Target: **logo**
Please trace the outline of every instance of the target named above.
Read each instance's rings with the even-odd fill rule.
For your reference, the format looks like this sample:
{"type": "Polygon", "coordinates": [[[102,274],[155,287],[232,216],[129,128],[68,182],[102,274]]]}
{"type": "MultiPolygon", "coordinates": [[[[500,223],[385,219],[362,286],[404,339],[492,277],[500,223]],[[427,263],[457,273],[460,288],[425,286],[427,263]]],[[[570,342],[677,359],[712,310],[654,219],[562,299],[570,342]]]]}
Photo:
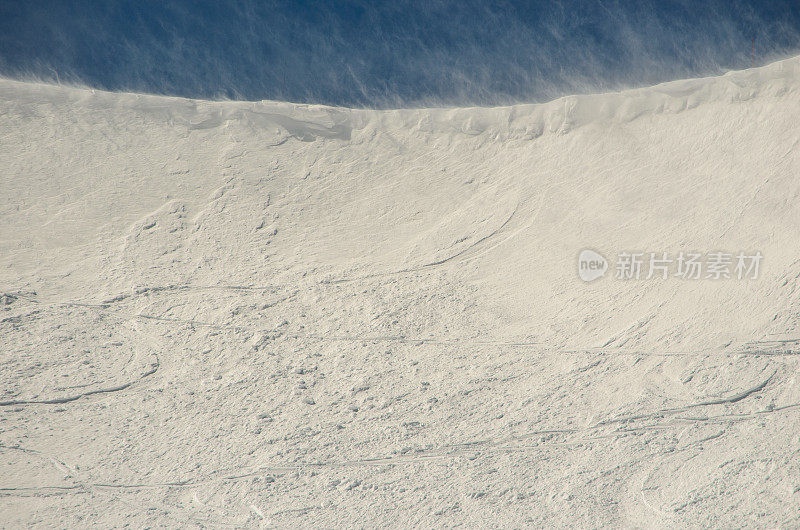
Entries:
{"type": "MultiPolygon", "coordinates": [[[[656,279],[665,280],[672,278],[684,280],[758,280],[761,264],[764,257],[760,251],[738,252],[714,251],[704,253],[679,251],[679,253],[659,252],[639,252],[626,251],[618,253],[614,267],[616,280],[631,281],[656,279]]],[[[578,256],[578,275],[584,282],[591,282],[604,276],[610,267],[608,260],[602,254],[590,249],[583,249],[578,256]]]]}
{"type": "Polygon", "coordinates": [[[579,253],[578,260],[578,274],[581,279],[586,282],[590,282],[595,280],[604,276],[609,267],[608,262],[604,256],[593,250],[589,249],[584,249],[579,253]]]}

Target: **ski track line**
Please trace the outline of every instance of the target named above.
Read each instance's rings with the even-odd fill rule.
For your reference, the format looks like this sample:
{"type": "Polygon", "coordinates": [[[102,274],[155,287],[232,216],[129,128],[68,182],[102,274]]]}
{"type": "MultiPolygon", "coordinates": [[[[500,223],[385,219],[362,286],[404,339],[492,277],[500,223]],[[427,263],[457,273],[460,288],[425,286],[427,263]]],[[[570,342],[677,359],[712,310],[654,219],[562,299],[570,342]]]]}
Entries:
{"type": "MultiPolygon", "coordinates": [[[[748,349],[753,346],[762,345],[775,345],[779,347],[788,344],[800,344],[800,338],[786,339],[778,341],[750,341],[742,345],[742,350],[719,352],[703,349],[679,351],[649,351],[612,349],[594,346],[583,348],[547,348],[543,342],[537,341],[464,340],[460,339],[440,339],[428,337],[407,337],[403,335],[376,335],[368,336],[307,333],[288,333],[283,330],[272,328],[257,328],[244,325],[227,325],[190,319],[185,319],[144,314],[132,314],[110,309],[108,304],[90,304],[75,302],[60,302],[52,304],[67,307],[83,307],[100,311],[124,320],[140,319],[149,321],[185,324],[194,327],[205,327],[236,332],[269,333],[294,339],[311,339],[323,341],[346,342],[392,342],[409,343],[417,345],[460,346],[486,346],[538,348],[537,352],[544,354],[598,354],[646,357],[687,357],[694,356],[723,357],[800,357],[800,350],[786,350],[748,349]]],[[[37,311],[18,317],[9,317],[0,322],[17,321],[24,316],[30,316],[41,312],[37,311]]],[[[240,286],[234,286],[235,290],[259,290],[268,288],[240,286]]],[[[276,305],[290,299],[298,293],[296,291],[270,305],[276,305]]],[[[200,289],[227,289],[228,287],[208,286],[200,289]]],[[[162,291],[168,289],[151,289],[150,291],[162,291]]]]}
{"type": "Polygon", "coordinates": [[[597,423],[597,425],[607,425],[617,423],[623,423],[634,420],[651,418],[655,416],[677,414],[682,412],[686,412],[691,409],[700,407],[735,403],[741,401],[750,396],[763,390],[777,373],[777,368],[772,374],[761,383],[751,388],[735,394],[726,398],[713,399],[691,404],[681,407],[663,409],[648,413],[617,417],[602,421],[597,423]]]}
{"type": "MultiPolygon", "coordinates": [[[[657,430],[667,430],[686,425],[674,422],[628,428],[619,428],[609,433],[563,441],[545,441],[537,445],[508,445],[515,442],[545,435],[563,435],[588,433],[610,424],[601,422],[590,427],[582,428],[538,430],[519,435],[508,436],[498,440],[487,439],[444,445],[431,449],[421,449],[410,455],[383,456],[336,462],[314,462],[272,466],[246,467],[208,473],[204,478],[161,482],[124,484],[95,483],[75,478],[78,484],[63,486],[41,486],[16,488],[0,487],[0,495],[34,494],[52,492],[59,494],[85,493],[96,490],[117,491],[142,489],[175,488],[187,488],[223,482],[232,482],[265,474],[278,475],[308,470],[354,467],[413,464],[465,456],[477,456],[487,453],[505,453],[524,452],[587,446],[610,438],[620,439],[636,432],[651,432],[657,430]]],[[[771,414],[785,410],[800,410],[800,402],[769,410],[744,414],[729,414],[708,418],[675,418],[692,423],[703,423],[712,419],[729,422],[756,418],[763,414],[771,414]]],[[[673,451],[683,451],[722,437],[727,433],[724,429],[719,433],[676,447],[673,451]]],[[[72,469],[61,461],[42,452],[20,447],[0,445],[0,449],[16,450],[38,455],[66,468],[72,469]]],[[[638,415],[636,419],[645,419],[663,412],[658,411],[649,415],[638,415]]],[[[716,403],[708,403],[690,405],[686,408],[716,403]]]]}
{"type": "Polygon", "coordinates": [[[422,269],[434,267],[451,262],[471,252],[475,252],[484,243],[503,231],[503,230],[512,220],[516,214],[519,208],[519,202],[514,208],[508,218],[497,228],[485,236],[458,252],[446,258],[437,261],[431,262],[421,266],[422,269]]]}
{"type": "Polygon", "coordinates": [[[124,390],[138,383],[157,372],[160,365],[157,354],[153,354],[156,358],[156,362],[151,364],[151,368],[136,379],[113,387],[99,389],[64,397],[40,400],[20,400],[0,401],[0,406],[28,405],[33,404],[62,404],[76,401],[82,398],[94,395],[113,393],[124,390]]]}
{"type": "MultiPolygon", "coordinates": [[[[160,359],[158,353],[160,349],[155,347],[151,340],[150,346],[154,348],[149,354],[155,359],[150,364],[150,368],[142,373],[138,378],[116,386],[98,389],[58,398],[45,399],[39,400],[14,400],[0,401],[0,406],[31,405],[42,405],[63,404],[73,402],[85,397],[96,395],[116,393],[127,389],[142,381],[158,372],[161,365],[160,359]]],[[[137,327],[137,333],[139,332],[137,327]]]]}

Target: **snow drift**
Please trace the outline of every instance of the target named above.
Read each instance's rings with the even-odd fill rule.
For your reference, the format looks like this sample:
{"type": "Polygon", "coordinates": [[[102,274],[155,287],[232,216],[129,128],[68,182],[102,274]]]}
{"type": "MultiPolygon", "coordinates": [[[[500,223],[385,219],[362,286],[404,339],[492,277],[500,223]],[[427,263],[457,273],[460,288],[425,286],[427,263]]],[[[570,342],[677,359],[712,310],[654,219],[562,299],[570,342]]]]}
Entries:
{"type": "Polygon", "coordinates": [[[0,80],[0,267],[2,364],[0,518],[6,524],[87,525],[394,525],[771,526],[800,524],[797,350],[800,339],[800,179],[800,58],[756,69],[618,93],[568,97],[541,105],[377,111],[269,102],[208,102],[0,80]],[[612,261],[620,252],[760,252],[764,257],[758,279],[615,279],[612,266],[605,278],[586,284],[576,274],[578,252],[594,248],[612,261]]]}

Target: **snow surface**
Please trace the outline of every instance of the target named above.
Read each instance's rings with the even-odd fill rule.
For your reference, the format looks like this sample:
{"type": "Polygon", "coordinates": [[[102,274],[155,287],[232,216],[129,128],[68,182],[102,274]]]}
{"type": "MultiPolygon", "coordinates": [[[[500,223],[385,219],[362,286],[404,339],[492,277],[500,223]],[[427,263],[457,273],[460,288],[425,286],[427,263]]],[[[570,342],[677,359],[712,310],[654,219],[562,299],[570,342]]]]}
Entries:
{"type": "Polygon", "coordinates": [[[542,105],[377,111],[270,102],[207,102],[0,80],[0,294],[0,525],[59,527],[111,526],[306,527],[550,526],[565,527],[800,527],[800,178],[800,57],[761,68],[612,94],[567,97],[542,105]],[[582,248],[595,248],[611,259],[620,251],[760,251],[765,257],[758,280],[601,280],[585,284],[577,276],[576,257],[582,248]]]}

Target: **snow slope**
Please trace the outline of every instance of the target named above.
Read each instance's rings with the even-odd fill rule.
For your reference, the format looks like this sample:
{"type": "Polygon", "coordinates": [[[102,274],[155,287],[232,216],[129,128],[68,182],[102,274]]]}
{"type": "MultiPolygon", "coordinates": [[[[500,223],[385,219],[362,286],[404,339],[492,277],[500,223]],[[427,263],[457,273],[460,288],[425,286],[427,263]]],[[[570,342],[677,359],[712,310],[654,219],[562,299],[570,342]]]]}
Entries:
{"type": "Polygon", "coordinates": [[[372,111],[270,102],[210,102],[0,81],[0,327],[0,522],[4,526],[276,526],[280,527],[473,526],[800,526],[800,388],[797,377],[800,330],[800,57],[761,68],[618,93],[563,98],[547,104],[506,107],[372,111]],[[604,279],[585,284],[576,273],[578,251],[588,246],[612,260],[618,252],[759,251],[765,257],[757,280],[616,280],[612,269],[604,279]]]}

